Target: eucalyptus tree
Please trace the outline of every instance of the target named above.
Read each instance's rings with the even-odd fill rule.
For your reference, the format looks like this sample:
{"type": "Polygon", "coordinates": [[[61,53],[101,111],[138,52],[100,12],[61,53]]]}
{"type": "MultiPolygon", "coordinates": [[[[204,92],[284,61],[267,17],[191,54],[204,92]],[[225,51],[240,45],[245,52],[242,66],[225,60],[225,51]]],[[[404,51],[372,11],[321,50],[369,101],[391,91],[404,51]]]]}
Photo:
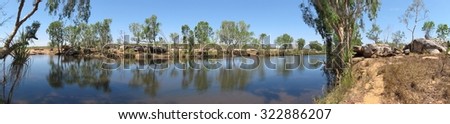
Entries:
{"type": "Polygon", "coordinates": [[[392,34],[392,38],[393,44],[395,48],[399,48],[400,47],[399,44],[404,41],[405,35],[406,34],[402,31],[398,31],[392,34]]]}
{"type": "Polygon", "coordinates": [[[311,49],[318,51],[322,51],[323,50],[322,45],[323,44],[321,44],[317,41],[311,41],[308,45],[310,48],[311,49]]]}
{"type": "Polygon", "coordinates": [[[67,40],[72,47],[76,47],[76,48],[80,46],[80,41],[81,37],[80,36],[81,30],[78,26],[74,26],[70,25],[71,26],[66,26],[64,29],[64,36],[65,40],[67,40]]]}
{"type": "Polygon", "coordinates": [[[223,21],[221,25],[220,29],[218,33],[219,33],[220,41],[228,46],[233,46],[238,43],[236,39],[236,37],[238,30],[236,23],[233,21],[223,21]]]}
{"type": "Polygon", "coordinates": [[[134,37],[132,38],[138,45],[144,37],[144,33],[143,30],[144,28],[142,24],[136,23],[132,23],[129,25],[129,29],[132,33],[134,37]]]}
{"type": "Polygon", "coordinates": [[[426,39],[430,39],[432,38],[431,34],[434,29],[435,29],[435,25],[433,21],[428,21],[426,22],[425,22],[422,28],[422,31],[426,32],[425,33],[425,37],[426,39]]]}
{"type": "Polygon", "coordinates": [[[183,25],[181,28],[182,32],[181,30],[183,37],[183,43],[187,43],[188,41],[190,29],[188,25],[183,25]]]}
{"type": "Polygon", "coordinates": [[[364,25],[363,20],[365,14],[371,21],[375,19],[379,10],[380,6],[380,0],[330,0],[307,0],[307,3],[301,3],[299,7],[300,7],[302,14],[303,21],[309,26],[313,28],[326,40],[327,58],[327,67],[331,67],[338,76],[343,72],[346,67],[349,67],[347,63],[351,63],[351,51],[350,53],[351,41],[354,39],[356,30],[354,29],[364,25]],[[337,41],[336,47],[337,47],[336,51],[332,51],[331,47],[333,47],[332,39],[335,34],[337,41]],[[338,55],[332,55],[335,57],[331,57],[332,53],[336,53],[338,55]]]}
{"type": "Polygon", "coordinates": [[[290,35],[286,34],[284,34],[276,38],[275,42],[277,42],[275,43],[282,46],[282,49],[287,49],[288,45],[292,43],[294,39],[290,35]]]}
{"type": "Polygon", "coordinates": [[[210,36],[211,38],[214,33],[213,30],[209,25],[208,22],[202,21],[200,21],[194,29],[195,37],[196,38],[198,43],[202,45],[202,44],[209,43],[210,41],[210,36]]]}
{"type": "Polygon", "coordinates": [[[156,15],[152,15],[150,18],[146,18],[145,20],[144,31],[144,35],[147,40],[151,43],[156,41],[156,38],[158,34],[160,31],[160,29],[161,23],[158,22],[157,17],[156,15]]]}
{"type": "Polygon", "coordinates": [[[244,21],[239,21],[237,24],[237,30],[234,30],[238,32],[234,33],[235,34],[237,35],[235,37],[237,42],[240,46],[238,47],[242,47],[242,45],[246,44],[251,41],[251,39],[254,34],[253,32],[249,31],[250,25],[245,23],[244,21]]]}
{"type": "MultiPolygon", "coordinates": [[[[77,22],[87,22],[90,16],[90,0],[48,0],[46,3],[47,10],[50,15],[59,15],[60,19],[67,18],[71,18],[75,16],[77,22]]],[[[31,8],[29,12],[22,17],[23,11],[25,4],[26,0],[18,0],[19,5],[17,10],[17,14],[14,22],[14,26],[12,32],[8,34],[8,38],[5,40],[3,50],[0,51],[0,58],[4,58],[12,52],[15,49],[25,44],[20,42],[15,43],[11,43],[20,28],[30,17],[34,15],[39,8],[39,6],[42,0],[36,0],[32,1],[31,8]]]]}
{"type": "Polygon", "coordinates": [[[110,24],[112,23],[112,19],[104,19],[103,22],[98,22],[96,23],[97,27],[97,32],[99,36],[99,42],[97,46],[99,47],[97,48],[101,48],[105,45],[112,42],[112,38],[113,40],[111,33],[110,24]]]}
{"type": "Polygon", "coordinates": [[[81,31],[80,35],[81,37],[81,42],[82,40],[81,46],[85,47],[86,48],[92,48],[96,45],[93,44],[99,39],[97,34],[98,34],[96,29],[95,26],[96,25],[90,24],[82,23],[78,25],[81,31]]]}
{"type": "Polygon", "coordinates": [[[302,50],[304,48],[305,44],[305,39],[301,38],[300,38],[296,40],[297,45],[297,49],[302,50]]]}
{"type": "Polygon", "coordinates": [[[265,41],[268,36],[267,34],[263,33],[262,32],[259,36],[260,43],[263,44],[264,44],[265,41]]]}
{"type": "Polygon", "coordinates": [[[438,36],[437,37],[441,39],[443,41],[445,41],[450,33],[450,29],[448,25],[446,24],[439,24],[437,29],[436,32],[438,36]]]}
{"type": "Polygon", "coordinates": [[[172,33],[171,32],[170,37],[173,43],[174,47],[176,47],[179,42],[180,37],[178,33],[172,33]]]}
{"type": "Polygon", "coordinates": [[[366,33],[366,37],[371,40],[375,42],[373,43],[380,43],[380,35],[382,32],[382,31],[378,25],[374,23],[373,22],[372,27],[369,32],[366,33]]]}
{"type": "Polygon", "coordinates": [[[418,23],[428,18],[428,13],[430,12],[426,8],[424,3],[423,0],[413,0],[413,2],[407,9],[404,14],[399,18],[401,22],[405,24],[407,29],[411,32],[411,40],[415,39],[414,38],[414,34],[418,23]]]}
{"type": "Polygon", "coordinates": [[[49,44],[53,44],[56,45],[57,49],[58,49],[58,53],[61,53],[61,47],[63,46],[64,40],[64,25],[62,21],[55,21],[51,23],[50,24],[47,30],[45,31],[48,33],[50,42],[52,42],[49,44]]]}

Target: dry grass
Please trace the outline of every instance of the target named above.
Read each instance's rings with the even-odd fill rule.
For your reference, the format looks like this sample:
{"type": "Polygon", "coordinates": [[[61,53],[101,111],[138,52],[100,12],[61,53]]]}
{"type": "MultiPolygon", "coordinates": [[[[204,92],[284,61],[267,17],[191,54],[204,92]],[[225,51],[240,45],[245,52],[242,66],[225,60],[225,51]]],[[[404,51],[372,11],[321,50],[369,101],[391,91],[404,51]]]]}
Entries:
{"type": "Polygon", "coordinates": [[[384,74],[384,78],[385,88],[384,94],[383,103],[388,103],[393,104],[397,103],[408,104],[428,104],[432,103],[435,104],[450,103],[450,58],[443,55],[438,56],[430,56],[432,57],[416,56],[406,57],[401,59],[397,59],[392,62],[395,64],[386,65],[381,69],[384,74]]]}

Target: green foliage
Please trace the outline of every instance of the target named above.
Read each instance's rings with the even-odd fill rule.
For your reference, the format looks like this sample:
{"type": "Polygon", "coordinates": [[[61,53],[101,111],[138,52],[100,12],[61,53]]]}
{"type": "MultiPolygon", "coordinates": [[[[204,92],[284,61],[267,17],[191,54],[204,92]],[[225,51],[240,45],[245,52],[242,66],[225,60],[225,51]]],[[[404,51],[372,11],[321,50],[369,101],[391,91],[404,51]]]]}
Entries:
{"type": "Polygon", "coordinates": [[[426,32],[425,33],[425,37],[426,39],[430,39],[432,38],[431,34],[432,30],[436,29],[435,28],[435,25],[433,21],[429,21],[425,22],[422,28],[422,31],[426,32]]]}
{"type": "Polygon", "coordinates": [[[438,36],[437,37],[444,41],[445,41],[450,33],[450,29],[447,24],[439,24],[437,29],[436,32],[438,36]]]}
{"type": "Polygon", "coordinates": [[[187,43],[190,36],[190,31],[191,31],[188,25],[184,25],[181,27],[183,38],[183,43],[187,43]]]}
{"type": "Polygon", "coordinates": [[[337,71],[333,72],[339,77],[343,73],[343,69],[349,66],[351,62],[350,57],[352,40],[354,40],[356,36],[356,29],[364,26],[363,19],[366,14],[371,21],[375,19],[380,8],[380,0],[337,0],[339,1],[331,0],[305,0],[308,1],[300,4],[300,8],[302,15],[303,20],[308,26],[313,28],[321,35],[323,39],[326,39],[327,55],[327,67],[331,68],[337,71]],[[332,40],[335,35],[337,40],[332,40]],[[338,43],[331,43],[335,41],[338,43]],[[333,47],[337,47],[334,50],[333,47]]]}
{"type": "Polygon", "coordinates": [[[74,16],[76,13],[76,21],[79,22],[81,21],[88,22],[88,20],[91,14],[90,10],[91,8],[90,4],[90,0],[48,0],[46,4],[47,5],[47,9],[50,15],[57,15],[59,10],[62,13],[59,13],[60,19],[64,18],[65,17],[70,18],[74,16]]]}
{"type": "Polygon", "coordinates": [[[402,31],[398,31],[392,34],[393,47],[400,48],[400,43],[401,43],[403,42],[405,37],[405,33],[402,31]]]}
{"type": "Polygon", "coordinates": [[[29,59],[29,50],[27,48],[29,39],[26,38],[26,33],[21,31],[19,39],[15,42],[19,43],[23,43],[23,45],[17,46],[17,48],[12,51],[11,56],[14,58],[12,64],[15,65],[21,65],[27,63],[29,59]]]}
{"type": "Polygon", "coordinates": [[[275,42],[277,43],[275,44],[282,45],[284,50],[285,49],[286,49],[289,43],[290,45],[293,41],[294,40],[292,36],[291,38],[291,36],[287,34],[284,34],[276,38],[275,42]]]}
{"type": "MultiPolygon", "coordinates": [[[[81,35],[80,37],[81,29],[77,26],[66,26],[64,29],[64,39],[65,39],[69,42],[72,47],[79,47],[80,45],[81,35]]],[[[52,47],[57,45],[50,43],[49,43],[52,47]]]]}
{"type": "Polygon", "coordinates": [[[197,25],[194,30],[195,34],[196,39],[197,37],[197,41],[200,45],[201,44],[209,43],[210,41],[209,37],[210,38],[214,34],[213,29],[209,26],[208,22],[202,21],[200,21],[197,25]]]}
{"type": "Polygon", "coordinates": [[[179,43],[179,37],[180,37],[178,33],[171,33],[170,35],[171,39],[174,44],[179,43]]]}
{"type": "Polygon", "coordinates": [[[45,31],[48,33],[50,42],[53,42],[50,44],[54,44],[56,45],[58,49],[58,53],[61,53],[61,48],[64,42],[64,27],[63,22],[59,21],[55,21],[51,23],[50,24],[47,30],[45,31]]]}
{"type": "Polygon", "coordinates": [[[304,48],[306,40],[305,42],[305,39],[301,38],[300,38],[296,40],[297,46],[298,49],[301,50],[304,48]]]}
{"type": "Polygon", "coordinates": [[[323,45],[317,41],[311,41],[309,44],[310,49],[312,49],[318,51],[322,51],[323,49],[323,45]]]}
{"type": "Polygon", "coordinates": [[[160,24],[157,20],[157,16],[155,15],[153,15],[149,18],[145,19],[144,31],[144,35],[147,40],[151,43],[156,41],[156,38],[158,34],[160,31],[161,22],[160,24]]]}
{"type": "Polygon", "coordinates": [[[145,38],[144,36],[145,36],[143,31],[144,27],[142,24],[136,23],[132,23],[129,25],[129,29],[132,33],[134,37],[132,38],[134,42],[135,41],[138,45],[141,41],[141,40],[145,38]]]}
{"type": "Polygon", "coordinates": [[[100,48],[107,44],[112,42],[112,39],[110,25],[112,23],[112,19],[104,19],[103,22],[98,22],[95,24],[95,28],[97,29],[96,33],[97,32],[99,37],[99,41],[100,42],[96,43],[96,47],[97,45],[99,49],[100,48]]]}
{"type": "Polygon", "coordinates": [[[372,27],[369,32],[366,33],[366,37],[371,40],[375,42],[376,43],[380,43],[380,35],[382,32],[382,31],[378,25],[374,23],[373,25],[372,23],[372,27]]]}
{"type": "Polygon", "coordinates": [[[218,34],[220,38],[220,42],[224,43],[230,46],[236,46],[237,44],[242,45],[247,43],[251,41],[251,36],[253,36],[253,32],[249,31],[250,25],[247,24],[243,21],[239,21],[241,22],[237,23],[233,21],[223,21],[220,29],[218,32],[218,34]]]}

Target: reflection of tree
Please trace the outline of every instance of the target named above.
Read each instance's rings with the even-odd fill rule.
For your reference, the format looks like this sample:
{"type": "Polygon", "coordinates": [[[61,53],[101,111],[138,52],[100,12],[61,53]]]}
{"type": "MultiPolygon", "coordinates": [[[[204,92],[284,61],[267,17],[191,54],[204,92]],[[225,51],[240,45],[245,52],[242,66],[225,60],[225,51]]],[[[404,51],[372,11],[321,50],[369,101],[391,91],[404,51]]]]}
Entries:
{"type": "Polygon", "coordinates": [[[93,59],[83,58],[75,58],[69,57],[59,58],[55,61],[51,56],[49,64],[50,66],[50,71],[47,77],[50,86],[54,88],[61,88],[67,85],[77,85],[82,88],[87,87],[91,87],[97,90],[100,90],[104,92],[111,92],[111,89],[109,85],[110,81],[110,77],[112,73],[111,70],[105,70],[101,69],[101,65],[102,65],[101,61],[93,59]]]}
{"type": "Polygon", "coordinates": [[[219,74],[217,77],[217,81],[220,83],[221,89],[226,91],[231,90],[239,89],[240,90],[244,90],[246,86],[250,81],[251,75],[251,71],[238,68],[239,67],[235,66],[234,69],[230,70],[225,69],[220,67],[219,74]]]}
{"type": "Polygon", "coordinates": [[[0,104],[6,103],[7,104],[13,103],[12,102],[13,98],[14,94],[13,96],[15,90],[19,84],[22,78],[24,78],[27,73],[27,71],[29,67],[29,62],[28,60],[26,61],[17,62],[16,60],[13,60],[12,65],[11,63],[8,70],[6,70],[5,62],[6,64],[6,60],[5,58],[2,64],[3,64],[3,70],[2,87],[2,94],[0,100],[0,104]]]}
{"type": "Polygon", "coordinates": [[[135,88],[144,87],[144,92],[148,94],[153,97],[157,95],[157,93],[159,90],[160,86],[160,82],[158,76],[162,76],[166,70],[166,67],[168,67],[168,62],[167,60],[159,59],[150,59],[149,58],[148,63],[149,68],[144,68],[146,69],[141,70],[138,68],[132,70],[133,76],[131,80],[129,82],[129,86],[135,88]]]}
{"type": "Polygon", "coordinates": [[[134,69],[132,70],[133,76],[129,83],[129,86],[135,88],[144,87],[144,92],[148,94],[153,97],[156,96],[159,88],[159,83],[156,74],[154,70],[144,70],[134,69]]]}

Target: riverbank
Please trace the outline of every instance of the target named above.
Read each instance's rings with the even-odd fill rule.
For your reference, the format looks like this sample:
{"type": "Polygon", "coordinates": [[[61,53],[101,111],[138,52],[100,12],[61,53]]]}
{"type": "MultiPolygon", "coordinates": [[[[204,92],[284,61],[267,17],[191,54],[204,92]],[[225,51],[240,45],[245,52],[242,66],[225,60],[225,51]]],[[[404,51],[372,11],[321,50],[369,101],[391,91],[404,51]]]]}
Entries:
{"type": "MultiPolygon", "coordinates": [[[[258,49],[260,50],[254,49],[233,49],[233,55],[238,56],[280,56],[303,55],[325,55],[325,52],[305,49],[306,50],[290,49],[284,51],[280,51],[280,49],[258,49]]],[[[85,54],[82,52],[77,56],[84,56],[109,57],[113,56],[120,57],[128,57],[135,58],[140,59],[138,58],[143,58],[146,52],[142,52],[131,49],[124,50],[116,49],[109,49],[106,55],[101,54],[99,50],[92,50],[90,54],[85,54]]],[[[154,54],[160,58],[171,58],[176,55],[176,56],[181,57],[195,56],[199,57],[203,56],[210,57],[216,57],[219,55],[217,50],[212,49],[207,51],[203,51],[199,49],[194,49],[192,55],[185,49],[181,49],[177,50],[179,54],[175,54],[176,50],[174,49],[168,49],[167,53],[159,54],[154,54]]],[[[59,53],[56,48],[47,47],[43,46],[41,47],[29,47],[28,49],[30,55],[55,55],[59,53]]],[[[227,51],[223,51],[224,54],[227,51]]]]}
{"type": "Polygon", "coordinates": [[[352,81],[338,86],[329,93],[323,98],[316,100],[317,103],[331,103],[354,104],[446,104],[450,103],[450,57],[445,55],[410,55],[408,56],[399,56],[384,58],[359,59],[352,67],[351,74],[349,77],[352,81]]]}

